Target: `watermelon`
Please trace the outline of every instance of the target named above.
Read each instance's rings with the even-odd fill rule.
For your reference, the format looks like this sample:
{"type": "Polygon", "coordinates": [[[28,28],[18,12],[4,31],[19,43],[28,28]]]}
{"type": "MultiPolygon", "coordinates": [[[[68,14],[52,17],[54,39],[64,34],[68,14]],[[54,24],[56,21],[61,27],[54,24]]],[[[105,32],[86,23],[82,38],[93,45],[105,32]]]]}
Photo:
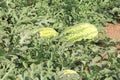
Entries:
{"type": "Polygon", "coordinates": [[[62,36],[60,40],[64,42],[74,43],[74,42],[88,39],[94,40],[93,39],[98,36],[98,31],[96,27],[92,24],[88,23],[80,23],[82,24],[78,24],[74,26],[70,27],[69,27],[62,32],[61,35],[62,36]]]}
{"type": "Polygon", "coordinates": [[[78,73],[77,72],[73,70],[67,69],[68,70],[64,70],[59,72],[58,71],[57,80],[80,80],[80,77],[78,73]]]}
{"type": "Polygon", "coordinates": [[[40,28],[33,31],[33,33],[35,33],[39,32],[41,38],[49,38],[58,36],[58,32],[52,28],[40,28]]]}

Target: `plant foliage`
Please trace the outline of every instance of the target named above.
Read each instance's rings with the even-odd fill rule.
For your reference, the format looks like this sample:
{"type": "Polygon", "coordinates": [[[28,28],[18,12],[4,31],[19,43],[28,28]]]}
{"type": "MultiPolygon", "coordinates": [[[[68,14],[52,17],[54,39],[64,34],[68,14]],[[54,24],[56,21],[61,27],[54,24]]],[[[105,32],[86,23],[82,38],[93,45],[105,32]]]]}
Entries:
{"type": "Polygon", "coordinates": [[[80,79],[78,80],[120,80],[120,58],[118,54],[113,54],[116,53],[116,48],[113,46],[117,43],[107,38],[105,38],[101,40],[99,38],[94,42],[90,42],[87,40],[82,40],[75,43],[66,45],[64,42],[62,44],[59,40],[59,36],[55,38],[51,39],[42,39],[41,40],[39,32],[37,35],[37,33],[33,35],[32,31],[41,28],[45,27],[44,28],[48,27],[54,29],[61,34],[64,29],[70,26],[76,25],[76,24],[85,22],[94,24],[98,28],[99,32],[102,32],[101,29],[105,24],[111,22],[111,23],[115,23],[119,19],[119,15],[120,1],[118,0],[0,0],[0,80],[57,80],[57,75],[58,77],[59,72],[66,70],[74,70],[78,74],[80,79]],[[106,55],[110,57],[108,59],[104,59],[105,54],[106,55]]]}

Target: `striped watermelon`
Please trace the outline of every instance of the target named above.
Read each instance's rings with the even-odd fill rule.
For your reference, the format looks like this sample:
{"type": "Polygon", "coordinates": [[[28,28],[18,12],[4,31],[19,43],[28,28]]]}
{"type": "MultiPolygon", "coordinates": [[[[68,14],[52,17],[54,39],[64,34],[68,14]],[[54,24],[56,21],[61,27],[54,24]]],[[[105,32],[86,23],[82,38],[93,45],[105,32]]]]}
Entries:
{"type": "Polygon", "coordinates": [[[89,39],[93,39],[98,36],[98,32],[96,27],[93,25],[89,23],[82,23],[77,25],[76,25],[68,28],[64,30],[61,34],[62,38],[61,36],[61,41],[72,43],[76,42],[77,41],[81,41],[83,39],[84,40],[89,39]]]}
{"type": "Polygon", "coordinates": [[[49,38],[58,36],[58,32],[52,28],[41,28],[34,30],[33,33],[37,33],[38,31],[40,33],[40,37],[43,38],[49,38]]]}

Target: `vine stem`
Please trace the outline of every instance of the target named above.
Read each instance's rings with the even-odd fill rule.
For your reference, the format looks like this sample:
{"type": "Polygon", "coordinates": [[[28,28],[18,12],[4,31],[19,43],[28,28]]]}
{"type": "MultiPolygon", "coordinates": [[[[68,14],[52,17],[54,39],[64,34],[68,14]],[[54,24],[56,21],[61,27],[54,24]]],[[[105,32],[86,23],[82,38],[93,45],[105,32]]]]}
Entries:
{"type": "Polygon", "coordinates": [[[4,80],[14,68],[13,66],[12,68],[10,68],[8,72],[1,78],[3,79],[0,79],[0,80],[4,80]]]}

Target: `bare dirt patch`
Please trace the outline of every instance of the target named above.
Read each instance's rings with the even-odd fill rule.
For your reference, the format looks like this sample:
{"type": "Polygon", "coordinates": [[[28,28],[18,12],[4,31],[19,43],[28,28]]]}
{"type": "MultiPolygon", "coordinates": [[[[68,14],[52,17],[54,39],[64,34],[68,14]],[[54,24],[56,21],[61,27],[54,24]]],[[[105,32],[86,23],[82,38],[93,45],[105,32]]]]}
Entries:
{"type": "Polygon", "coordinates": [[[115,40],[120,41],[120,24],[108,24],[106,28],[105,26],[105,32],[107,36],[113,39],[117,39],[115,40]]]}
{"type": "MultiPolygon", "coordinates": [[[[120,41],[120,24],[108,24],[105,28],[105,32],[106,36],[112,39],[114,39],[118,41],[119,43],[120,41]]],[[[117,49],[117,52],[120,53],[120,44],[118,44],[116,45],[117,49]]]]}

